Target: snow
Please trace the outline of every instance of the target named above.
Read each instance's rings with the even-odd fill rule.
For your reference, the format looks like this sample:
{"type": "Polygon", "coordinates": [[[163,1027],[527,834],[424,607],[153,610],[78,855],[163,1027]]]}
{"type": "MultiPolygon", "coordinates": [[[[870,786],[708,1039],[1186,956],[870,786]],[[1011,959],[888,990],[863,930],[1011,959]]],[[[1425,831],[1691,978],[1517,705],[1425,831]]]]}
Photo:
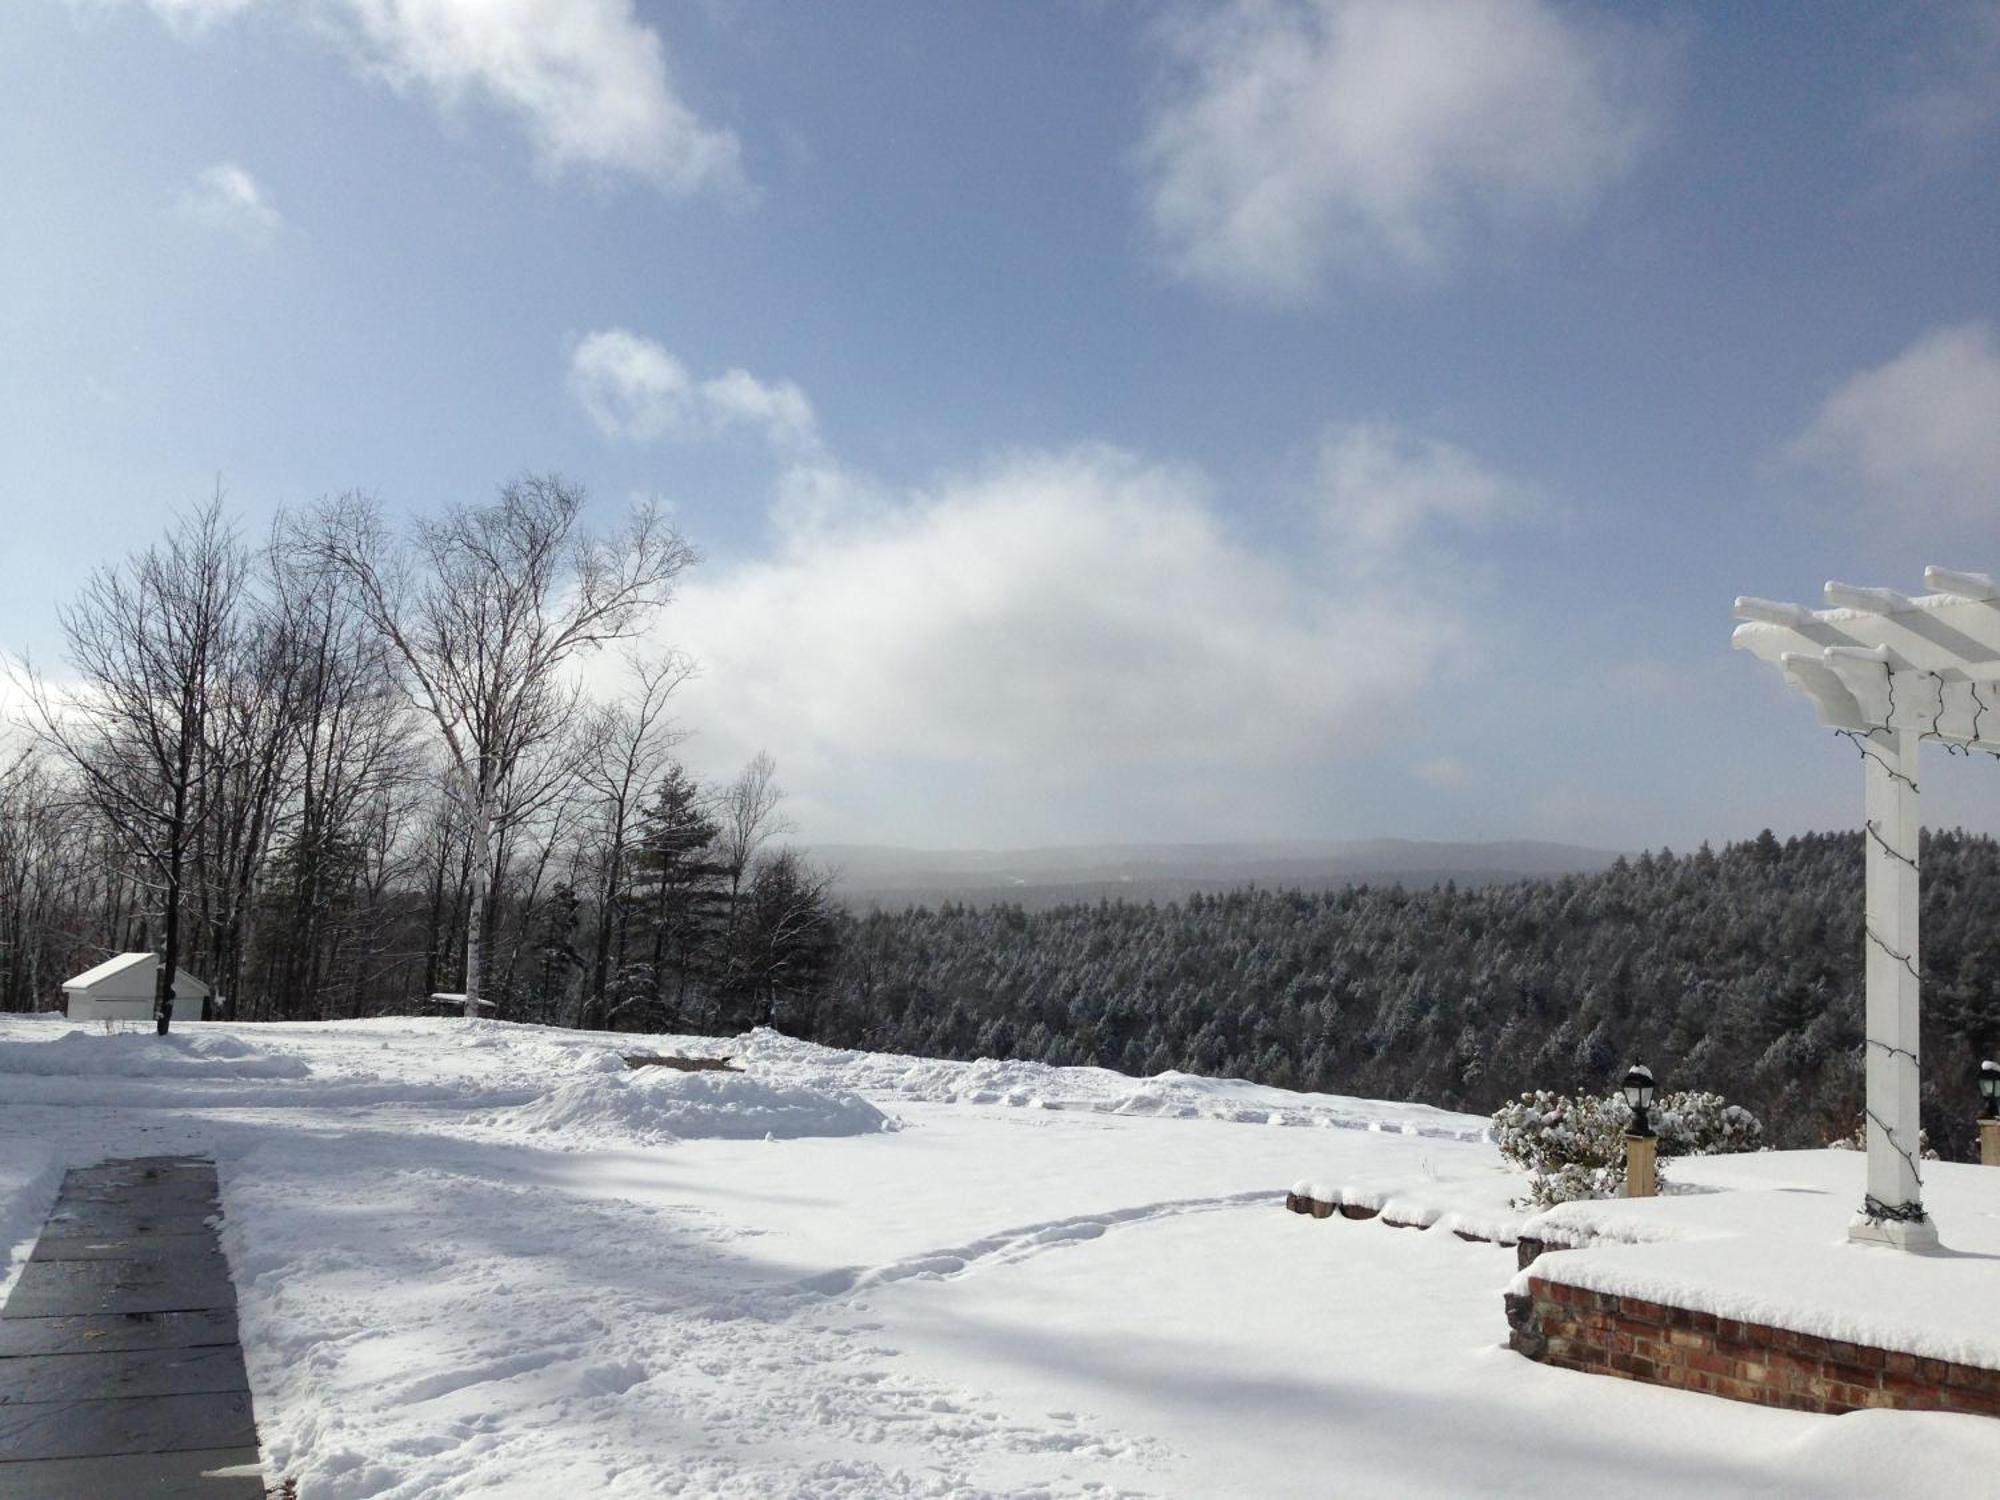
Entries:
{"type": "Polygon", "coordinates": [[[0,1017],[0,1058],[66,1059],[73,1072],[0,1071],[0,1230],[18,1260],[53,1192],[58,1166],[115,1155],[204,1150],[217,1158],[250,1377],[271,1469],[317,1500],[581,1496],[813,1497],[1499,1495],[1625,1490],[1636,1472],[1654,1495],[1956,1493],[2000,1465],[2000,1423],[1964,1416],[1875,1412],[1824,1419],[1541,1367],[1506,1351],[1501,1294],[1514,1274],[1511,1252],[1451,1237],[1284,1213],[1283,1188],[1300,1175],[1449,1213],[1485,1214],[1508,1187],[1479,1120],[1413,1106],[1283,1093],[1233,1081],[895,1058],[814,1048],[764,1032],[733,1039],[608,1036],[439,1017],[307,1025],[177,1026],[171,1068],[290,1061],[290,1075],[122,1073],[127,1039],[73,1031],[57,1018],[0,1017]],[[623,1069],[623,1051],[736,1057],[743,1075],[623,1069]],[[856,1133],[784,1134],[780,1116],[818,1131],[874,1123],[856,1133]]]}
{"type": "Polygon", "coordinates": [[[150,950],[117,954],[65,981],[64,989],[87,989],[107,979],[139,965],[158,962],[157,957],[150,950]]]}
{"type": "Polygon", "coordinates": [[[46,1041],[0,1042],[0,1078],[15,1074],[42,1076],[198,1079],[241,1078],[304,1078],[311,1069],[302,1059],[232,1035],[177,1032],[161,1039],[149,1028],[104,1034],[73,1029],[46,1041]]]}
{"type": "Polygon", "coordinates": [[[1824,1150],[1681,1159],[1672,1164],[1681,1192],[1652,1200],[1565,1203],[1528,1222],[1526,1232],[1586,1244],[1531,1268],[1569,1284],[1856,1343],[2000,1370],[2000,1172],[1961,1163],[1924,1162],[1924,1197],[1944,1243],[1922,1254],[1848,1242],[1847,1228],[1864,1193],[1866,1157],[1854,1152],[1824,1150]]]}
{"type": "Polygon", "coordinates": [[[1487,1132],[1488,1120],[1425,1106],[1281,1090],[1234,1079],[1214,1079],[1173,1071],[1142,1079],[1097,1067],[1056,1067],[1040,1062],[985,1059],[967,1062],[827,1049],[761,1028],[725,1045],[711,1055],[733,1055],[796,1077],[907,1101],[984,1104],[1288,1126],[1383,1130],[1443,1139],[1480,1140],[1487,1132]]]}
{"type": "Polygon", "coordinates": [[[849,1092],[770,1082],[735,1072],[681,1072],[659,1066],[630,1071],[621,1059],[611,1057],[615,1073],[593,1058],[588,1075],[558,1085],[544,1096],[491,1117],[494,1125],[559,1136],[564,1144],[590,1148],[615,1135],[639,1144],[663,1145],[686,1139],[795,1139],[814,1136],[852,1136],[893,1129],[895,1124],[872,1104],[849,1092]]]}

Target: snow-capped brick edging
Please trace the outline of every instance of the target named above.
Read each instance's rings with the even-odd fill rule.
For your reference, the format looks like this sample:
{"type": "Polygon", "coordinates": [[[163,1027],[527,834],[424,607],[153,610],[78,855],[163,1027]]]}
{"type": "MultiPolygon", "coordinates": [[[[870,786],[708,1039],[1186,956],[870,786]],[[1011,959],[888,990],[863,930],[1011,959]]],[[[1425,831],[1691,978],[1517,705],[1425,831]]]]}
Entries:
{"type": "MultiPolygon", "coordinates": [[[[1395,1217],[1379,1205],[1348,1200],[1338,1197],[1320,1197],[1295,1187],[1287,1192],[1285,1206],[1289,1211],[1322,1219],[1338,1216],[1350,1220],[1377,1219],[1390,1228],[1428,1229],[1440,1221],[1435,1218],[1424,1220],[1395,1217]]],[[[1452,1231],[1459,1239],[1477,1243],[1511,1243],[1495,1236],[1454,1227],[1452,1231]]]]}
{"type": "Polygon", "coordinates": [[[1505,1296],[1511,1347],[1529,1358],[1560,1367],[1716,1395],[1742,1402],[1836,1415],[1869,1407],[1966,1413],[2000,1417],[2000,1370],[1854,1343],[1570,1285],[1544,1277],[1529,1276],[1526,1290],[1505,1296]]]}

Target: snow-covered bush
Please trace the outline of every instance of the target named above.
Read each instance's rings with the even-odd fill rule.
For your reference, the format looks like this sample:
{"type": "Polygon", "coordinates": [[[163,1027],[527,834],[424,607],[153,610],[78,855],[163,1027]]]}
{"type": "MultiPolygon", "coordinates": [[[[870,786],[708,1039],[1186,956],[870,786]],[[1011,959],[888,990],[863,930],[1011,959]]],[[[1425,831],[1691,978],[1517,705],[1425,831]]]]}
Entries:
{"type": "MultiPolygon", "coordinates": [[[[1867,1149],[1866,1134],[1867,1123],[1865,1111],[1857,1117],[1854,1127],[1848,1134],[1825,1142],[1827,1149],[1861,1152],[1867,1149]]],[[[1919,1136],[1920,1158],[1924,1160],[1939,1160],[1939,1154],[1932,1145],[1927,1129],[1920,1129],[1919,1136]]]]}
{"type": "MultiPolygon", "coordinates": [[[[1569,1096],[1538,1089],[1502,1106],[1494,1115],[1494,1136],[1504,1159],[1531,1174],[1530,1188],[1519,1205],[1544,1208],[1575,1199],[1617,1197],[1624,1183],[1624,1139],[1632,1114],[1621,1095],[1569,1096]]],[[[1658,1159],[1756,1150],[1761,1142],[1762,1126],[1756,1116],[1712,1093],[1690,1091],[1661,1096],[1651,1113],[1658,1140],[1658,1159]]]]}

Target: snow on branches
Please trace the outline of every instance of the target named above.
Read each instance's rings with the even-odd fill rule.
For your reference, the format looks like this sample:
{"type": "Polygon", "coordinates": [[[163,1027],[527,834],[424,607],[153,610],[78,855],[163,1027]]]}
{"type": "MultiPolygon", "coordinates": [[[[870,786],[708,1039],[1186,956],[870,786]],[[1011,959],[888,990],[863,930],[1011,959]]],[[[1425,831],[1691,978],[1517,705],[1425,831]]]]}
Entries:
{"type": "MultiPolygon", "coordinates": [[[[1530,1174],[1529,1192],[1515,1202],[1518,1207],[1546,1208],[1570,1200],[1619,1196],[1624,1182],[1624,1139],[1632,1113],[1620,1095],[1569,1096],[1538,1089],[1502,1106],[1494,1115],[1494,1137],[1504,1159],[1530,1174]]],[[[1755,1115],[1713,1093],[1688,1091],[1663,1096],[1650,1112],[1658,1137],[1658,1158],[1751,1151],[1760,1147],[1764,1127],[1755,1115]]]]}

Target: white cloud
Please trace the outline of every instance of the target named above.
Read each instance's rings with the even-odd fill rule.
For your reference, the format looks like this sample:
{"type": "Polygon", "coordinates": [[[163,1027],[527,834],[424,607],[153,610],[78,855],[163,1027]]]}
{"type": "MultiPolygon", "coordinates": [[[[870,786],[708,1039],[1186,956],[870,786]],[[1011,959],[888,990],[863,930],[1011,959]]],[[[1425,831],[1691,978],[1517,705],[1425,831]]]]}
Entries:
{"type": "Polygon", "coordinates": [[[2000,124],[2000,0],[1971,0],[1967,3],[1932,7],[1916,15],[1933,23],[1926,47],[1909,61],[1910,76],[1879,112],[1876,121],[1897,133],[1929,155],[1951,155],[2000,124]]]}
{"type": "MultiPolygon", "coordinates": [[[[632,0],[311,0],[292,8],[344,47],[361,70],[449,110],[477,100],[518,118],[546,171],[581,169],[636,175],[671,193],[741,188],[740,147],[734,133],[705,124],[677,93],[670,75],[666,50],[658,31],[640,20],[632,0]]],[[[146,0],[176,31],[195,31],[250,8],[258,0],[146,0]]]]}
{"type": "Polygon", "coordinates": [[[691,578],[672,613],[671,634],[703,663],[703,679],[688,691],[708,752],[726,762],[769,744],[812,791],[817,766],[914,760],[990,770],[999,788],[1050,764],[1078,774],[1122,766],[1291,764],[1368,749],[1464,645],[1463,622],[1451,608],[1412,610],[1401,600],[1330,584],[1329,571],[1280,549],[1260,550],[1230,534],[1202,477],[1104,447],[1010,455],[981,472],[786,532],[774,556],[691,578]]]}
{"type": "Polygon", "coordinates": [[[283,224],[280,214],[273,208],[252,175],[236,162],[227,161],[214,164],[200,172],[193,187],[183,192],[178,203],[183,214],[206,227],[233,235],[244,243],[259,247],[269,244],[283,224]]]}
{"type": "Polygon", "coordinates": [[[1917,519],[1976,521],[1993,519],[2000,494],[2000,353],[1991,324],[1976,320],[1931,331],[1889,362],[1850,377],[1831,394],[1807,428],[1785,450],[1792,461],[1815,467],[1861,499],[1868,511],[1917,519]]]}
{"type": "Polygon", "coordinates": [[[1489,470],[1465,449],[1384,424],[1366,423],[1339,427],[1323,442],[1318,460],[1325,522],[1343,561],[1352,569],[1364,569],[1399,558],[1438,521],[1473,527],[1531,510],[1535,499],[1529,490],[1489,470]]]}
{"type": "Polygon", "coordinates": [[[259,0],[147,0],[150,8],[177,31],[198,32],[220,21],[230,18],[256,4],[259,0]]]}
{"type": "Polygon", "coordinates": [[[689,440],[716,436],[733,428],[750,428],[776,447],[808,454],[818,448],[817,422],[810,401],[797,384],[788,380],[766,382],[738,368],[698,382],[677,357],[657,342],[620,327],[594,331],[579,342],[570,358],[569,389],[601,433],[637,443],[669,438],[689,440]]]}
{"type": "Polygon", "coordinates": [[[1228,290],[1281,301],[1309,298],[1332,270],[1444,270],[1472,236],[1572,220],[1629,168],[1651,131],[1661,72],[1659,43],[1599,18],[1585,22],[1539,0],[1236,0],[1227,6],[1182,9],[1159,33],[1168,59],[1167,83],[1142,147],[1147,205],[1158,237],[1177,272],[1228,290]]]}

